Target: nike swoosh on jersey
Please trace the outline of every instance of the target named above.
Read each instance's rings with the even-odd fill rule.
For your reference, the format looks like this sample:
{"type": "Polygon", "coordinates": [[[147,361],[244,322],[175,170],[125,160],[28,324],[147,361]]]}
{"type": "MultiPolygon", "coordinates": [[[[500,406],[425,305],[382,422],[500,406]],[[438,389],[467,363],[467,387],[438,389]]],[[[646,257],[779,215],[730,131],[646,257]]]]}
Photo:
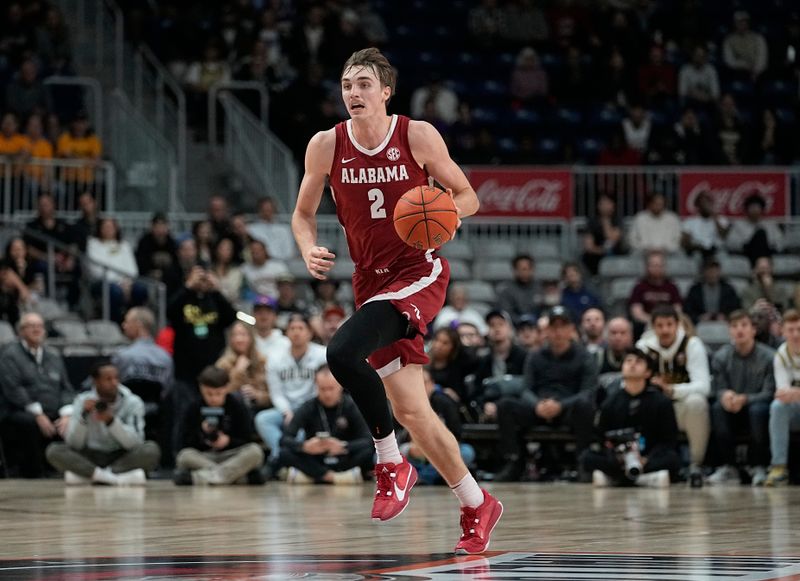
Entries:
{"type": "Polygon", "coordinates": [[[352,157],[354,158],[346,159],[342,158],[341,164],[346,164],[356,159],[356,157],[352,157]]]}

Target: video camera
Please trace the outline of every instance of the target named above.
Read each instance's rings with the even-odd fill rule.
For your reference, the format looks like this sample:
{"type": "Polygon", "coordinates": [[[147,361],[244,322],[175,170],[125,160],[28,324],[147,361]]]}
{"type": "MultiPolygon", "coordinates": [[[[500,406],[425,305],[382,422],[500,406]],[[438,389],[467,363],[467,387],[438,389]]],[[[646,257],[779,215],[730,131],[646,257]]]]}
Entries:
{"type": "Polygon", "coordinates": [[[219,427],[225,412],[224,408],[218,407],[203,406],[201,409],[201,414],[204,423],[205,423],[212,429],[210,432],[206,431],[205,434],[206,441],[213,443],[219,438],[219,427]]]}
{"type": "Polygon", "coordinates": [[[632,480],[636,480],[643,471],[639,440],[641,435],[632,428],[626,428],[606,432],[605,437],[607,441],[615,451],[619,460],[623,465],[626,476],[632,480]]]}

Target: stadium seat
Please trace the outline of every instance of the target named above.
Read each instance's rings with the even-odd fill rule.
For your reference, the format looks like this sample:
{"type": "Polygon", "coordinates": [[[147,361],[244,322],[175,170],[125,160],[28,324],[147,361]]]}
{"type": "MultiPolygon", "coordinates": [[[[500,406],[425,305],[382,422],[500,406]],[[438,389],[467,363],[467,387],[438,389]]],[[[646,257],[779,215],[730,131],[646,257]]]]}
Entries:
{"type": "Polygon", "coordinates": [[[496,299],[496,294],[494,288],[489,282],[473,280],[463,284],[471,301],[475,301],[494,304],[496,299]]]}
{"type": "Polygon", "coordinates": [[[299,258],[295,258],[288,261],[288,265],[289,271],[297,280],[306,281],[313,279],[310,273],[309,273],[304,260],[299,258]]]}
{"type": "Polygon", "coordinates": [[[784,241],[786,246],[786,249],[792,251],[800,251],[800,229],[796,228],[790,228],[786,233],[784,241]]]}
{"type": "Polygon", "coordinates": [[[800,257],[792,255],[777,255],[773,257],[774,276],[779,277],[794,277],[800,274],[800,257]]]}
{"type": "Polygon", "coordinates": [[[85,324],[81,321],[73,320],[56,320],[52,322],[52,327],[63,339],[72,344],[81,344],[90,343],[91,341],[87,332],[85,324]]]}
{"type": "Polygon", "coordinates": [[[489,303],[477,301],[471,301],[470,306],[476,310],[483,318],[492,310],[492,305],[489,303]]]}
{"type": "Polygon", "coordinates": [[[560,259],[563,255],[560,245],[557,241],[546,239],[532,239],[534,240],[525,241],[518,244],[517,248],[520,253],[527,253],[534,257],[535,260],[550,259],[560,259]]]}
{"type": "Polygon", "coordinates": [[[474,274],[475,278],[491,282],[507,281],[513,278],[512,268],[510,262],[506,261],[496,261],[478,262],[474,265],[474,274]]]}
{"type": "Polygon", "coordinates": [[[452,240],[441,247],[440,254],[449,260],[457,259],[471,261],[474,255],[473,250],[470,244],[463,240],[452,240]]]}
{"type": "Polygon", "coordinates": [[[473,242],[473,246],[474,256],[483,259],[501,259],[509,261],[516,255],[516,249],[514,243],[509,241],[492,240],[490,241],[479,241],[473,242]]]}
{"type": "Polygon", "coordinates": [[[728,324],[723,321],[701,321],[696,327],[696,334],[706,345],[710,351],[714,351],[720,347],[730,342],[730,338],[728,324]]]}
{"type": "Polygon", "coordinates": [[[599,273],[601,277],[606,278],[629,277],[641,277],[644,273],[643,261],[637,257],[631,256],[608,256],[601,259],[599,266],[599,273]]]}
{"type": "Polygon", "coordinates": [[[355,267],[353,261],[347,258],[337,258],[332,269],[331,268],[330,275],[333,280],[350,280],[353,274],[355,267]]]}
{"type": "Polygon", "coordinates": [[[0,345],[8,344],[16,340],[16,334],[12,325],[6,321],[0,321],[0,345]]]}
{"type": "Polygon", "coordinates": [[[745,289],[749,286],[750,282],[748,279],[739,277],[733,277],[731,278],[726,278],[727,282],[734,288],[737,294],[741,296],[745,289]]]}
{"type": "Polygon", "coordinates": [[[562,265],[560,262],[552,261],[541,261],[536,263],[535,272],[535,276],[538,280],[547,281],[561,280],[561,275],[562,265]]]}
{"type": "Polygon", "coordinates": [[[89,345],[66,345],[61,349],[61,353],[64,358],[77,357],[97,357],[101,356],[101,351],[96,347],[89,345]]]}
{"type": "Polygon", "coordinates": [[[42,297],[37,300],[34,309],[38,313],[47,321],[61,318],[65,318],[69,316],[68,312],[58,304],[55,300],[42,297]]]}
{"type": "Polygon", "coordinates": [[[666,269],[667,275],[671,277],[694,277],[698,275],[698,265],[694,258],[687,257],[673,256],[667,259],[666,269]]]}
{"type": "Polygon", "coordinates": [[[94,320],[86,322],[86,327],[89,337],[92,342],[107,345],[118,345],[127,343],[128,339],[122,333],[119,326],[115,322],[106,320],[94,320]]]}
{"type": "Polygon", "coordinates": [[[450,267],[450,276],[453,281],[463,281],[471,279],[471,270],[466,260],[454,259],[452,260],[448,260],[450,267]]]}
{"type": "Polygon", "coordinates": [[[691,287],[696,281],[694,278],[679,277],[674,280],[674,282],[680,293],[681,297],[686,297],[691,287]]]}
{"type": "Polygon", "coordinates": [[[620,278],[613,280],[610,286],[609,297],[609,302],[614,303],[625,302],[626,304],[630,297],[634,288],[638,281],[634,278],[620,278]]]}
{"type": "Polygon", "coordinates": [[[727,255],[720,258],[720,262],[723,276],[731,277],[751,278],[752,270],[748,259],[742,256],[727,255]]]}

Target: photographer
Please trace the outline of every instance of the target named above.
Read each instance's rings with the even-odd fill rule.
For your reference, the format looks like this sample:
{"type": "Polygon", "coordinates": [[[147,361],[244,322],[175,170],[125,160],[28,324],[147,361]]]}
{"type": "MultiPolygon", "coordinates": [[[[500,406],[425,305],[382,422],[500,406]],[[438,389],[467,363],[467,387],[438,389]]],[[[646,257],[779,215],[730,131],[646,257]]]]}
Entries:
{"type": "Polygon", "coordinates": [[[197,378],[202,399],[193,403],[185,411],[182,421],[184,438],[181,451],[177,454],[174,481],[176,485],[231,485],[248,474],[250,483],[263,483],[256,471],[263,463],[264,455],[260,446],[251,442],[252,430],[250,412],[238,393],[228,393],[229,377],[227,371],[208,365],[197,378]]]}
{"type": "Polygon", "coordinates": [[[653,373],[652,362],[645,353],[638,349],[629,349],[623,360],[622,369],[622,378],[609,387],[610,394],[602,406],[597,421],[597,429],[605,441],[605,448],[599,451],[592,449],[586,450],[580,457],[582,470],[592,473],[595,486],[606,486],[610,484],[667,487],[671,478],[675,478],[680,468],[680,459],[676,451],[678,430],[672,402],[658,389],[649,383],[653,373]]]}
{"type": "Polygon", "coordinates": [[[350,396],[343,393],[342,387],[335,379],[327,365],[323,365],[316,371],[315,380],[318,390],[318,396],[303,403],[294,415],[281,441],[280,459],[290,468],[288,481],[298,483],[363,484],[361,466],[371,466],[374,450],[370,433],[364,420],[350,396]],[[301,429],[308,437],[303,441],[297,437],[301,429]]]}
{"type": "Polygon", "coordinates": [[[64,473],[66,484],[85,484],[92,483],[121,486],[146,484],[146,471],[153,470],[158,465],[160,454],[159,446],[154,442],[144,440],[144,404],[140,398],[123,385],[119,384],[117,367],[107,361],[102,361],[94,365],[90,373],[93,385],[92,390],[78,395],[73,404],[73,414],[69,420],[64,443],[51,443],[46,450],[47,459],[53,466],[64,473]]]}

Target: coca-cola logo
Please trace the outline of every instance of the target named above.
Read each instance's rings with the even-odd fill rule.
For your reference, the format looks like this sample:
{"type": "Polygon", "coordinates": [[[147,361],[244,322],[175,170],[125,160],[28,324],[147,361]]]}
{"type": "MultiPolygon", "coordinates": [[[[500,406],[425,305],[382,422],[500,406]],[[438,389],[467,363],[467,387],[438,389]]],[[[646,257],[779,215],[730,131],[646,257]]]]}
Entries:
{"type": "Polygon", "coordinates": [[[709,180],[699,181],[689,192],[686,201],[686,207],[689,212],[696,213],[696,198],[703,193],[710,194],[716,212],[725,215],[735,215],[744,213],[744,202],[750,195],[757,194],[764,198],[766,205],[765,211],[768,215],[775,204],[775,196],[781,186],[773,182],[765,182],[757,180],[748,180],[726,186],[712,186],[709,180]]]}
{"type": "Polygon", "coordinates": [[[521,184],[513,184],[501,183],[496,179],[489,179],[480,184],[476,190],[484,212],[495,212],[529,214],[556,214],[561,212],[565,194],[564,190],[566,185],[564,181],[540,178],[532,178],[521,184]]]}

